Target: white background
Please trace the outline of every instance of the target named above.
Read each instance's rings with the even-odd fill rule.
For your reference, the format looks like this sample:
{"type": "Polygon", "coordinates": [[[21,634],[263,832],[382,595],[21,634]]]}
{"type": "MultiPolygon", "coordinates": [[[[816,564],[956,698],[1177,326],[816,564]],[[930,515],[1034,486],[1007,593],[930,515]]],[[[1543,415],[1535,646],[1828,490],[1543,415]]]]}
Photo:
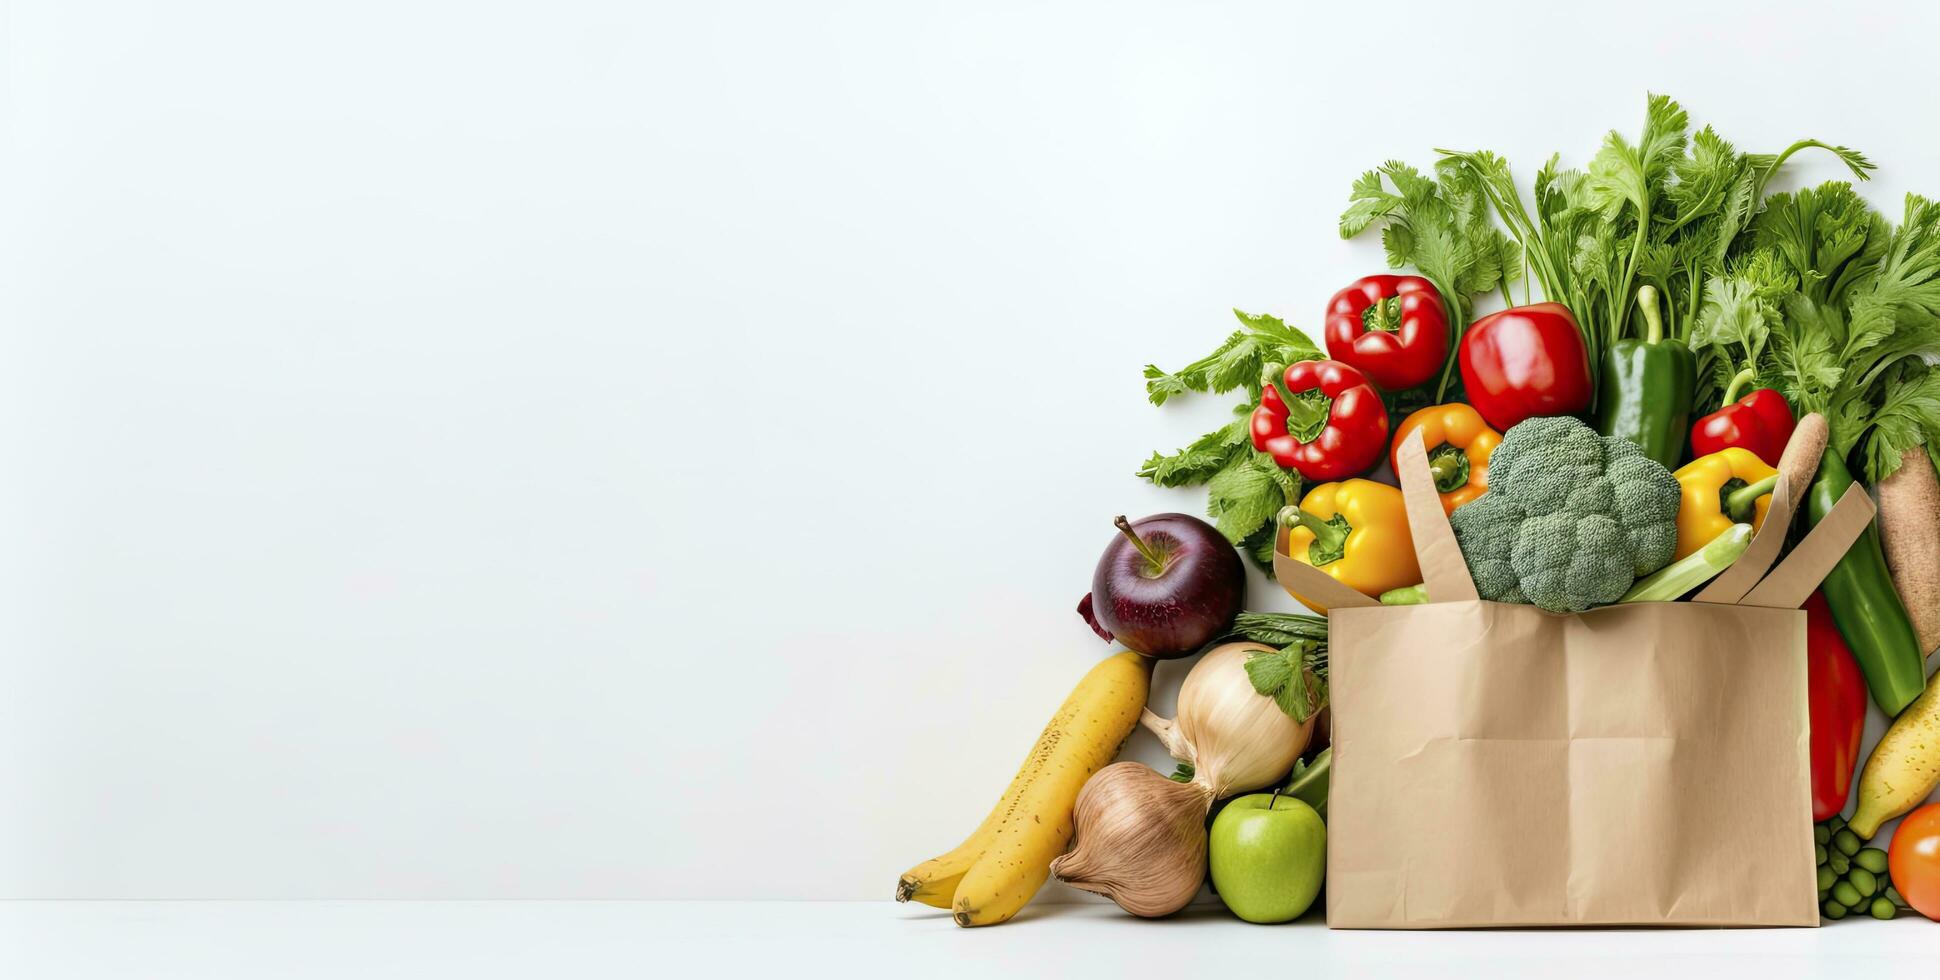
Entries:
{"type": "MultiPolygon", "coordinates": [[[[1200,509],[1201,492],[1149,489],[1132,471],[1225,418],[1226,399],[1147,406],[1139,367],[1186,363],[1233,329],[1229,307],[1279,314],[1310,330],[1332,290],[1383,265],[1374,241],[1341,243],[1333,229],[1352,177],[1389,156],[1430,164],[1434,146],[1498,149],[1527,177],[1552,149],[1580,165],[1609,126],[1635,133],[1647,91],[1668,91],[1743,147],[1772,151],[1804,135],[1861,147],[1883,166],[1868,195],[1940,190],[1932,50],[1940,19],[1909,4],[1839,12],[1820,4],[1457,4],[895,3],[13,2],[6,6],[5,274],[0,365],[0,897],[392,897],[885,898],[895,874],[971,829],[1072,682],[1106,650],[1072,613],[1116,514],[1200,509]]],[[[1808,156],[1780,185],[1838,176],[1828,157],[1808,156]]],[[[1256,575],[1254,607],[1293,608],[1256,575]]],[[[1177,666],[1160,671],[1157,703],[1169,711],[1177,666]]]]}

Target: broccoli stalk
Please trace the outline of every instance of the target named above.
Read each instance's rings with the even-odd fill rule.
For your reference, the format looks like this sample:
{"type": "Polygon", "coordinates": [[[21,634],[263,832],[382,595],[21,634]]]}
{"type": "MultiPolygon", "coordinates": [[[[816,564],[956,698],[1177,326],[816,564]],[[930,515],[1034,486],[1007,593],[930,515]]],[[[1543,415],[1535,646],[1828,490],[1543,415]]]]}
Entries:
{"type": "Polygon", "coordinates": [[[1737,523],[1690,555],[1638,581],[1618,600],[1625,603],[1636,602],[1673,601],[1716,576],[1736,561],[1746,550],[1753,533],[1753,527],[1747,523],[1737,523]]]}
{"type": "Polygon", "coordinates": [[[1388,590],[1380,595],[1378,601],[1384,605],[1407,605],[1424,604],[1429,601],[1425,583],[1388,590]]]}

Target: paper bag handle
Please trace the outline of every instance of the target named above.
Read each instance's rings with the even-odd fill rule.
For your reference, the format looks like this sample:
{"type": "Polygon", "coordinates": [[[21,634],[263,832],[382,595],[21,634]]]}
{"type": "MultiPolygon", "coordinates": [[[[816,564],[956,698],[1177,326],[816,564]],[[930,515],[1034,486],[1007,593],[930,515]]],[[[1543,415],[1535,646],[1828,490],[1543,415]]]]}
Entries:
{"type": "Polygon", "coordinates": [[[1418,428],[1400,445],[1397,457],[1397,472],[1405,502],[1410,532],[1429,603],[1477,601],[1479,596],[1442,504],[1429,467],[1424,433],[1418,428]]]}
{"type": "Polygon", "coordinates": [[[1789,483],[1782,478],[1775,487],[1764,520],[1744,551],[1735,562],[1692,597],[1693,601],[1723,604],[1737,604],[1747,595],[1771,567],[1783,547],[1794,513],[1794,503],[1789,483]]]}
{"type": "Polygon", "coordinates": [[[1739,601],[1740,605],[1793,609],[1800,607],[1874,519],[1875,506],[1864,489],[1856,483],[1849,487],[1832,509],[1773,571],[1739,601]]]}
{"type": "MultiPolygon", "coordinates": [[[[1427,463],[1424,436],[1418,431],[1400,447],[1397,464],[1410,532],[1429,602],[1473,601],[1479,598],[1437,492],[1427,463]]],[[[1289,557],[1289,529],[1282,527],[1277,533],[1273,566],[1276,578],[1284,588],[1326,608],[1377,606],[1379,602],[1342,583],[1313,566],[1289,557]]]]}
{"type": "Polygon", "coordinates": [[[1273,564],[1274,573],[1278,582],[1289,592],[1327,609],[1379,605],[1378,601],[1339,581],[1312,565],[1294,559],[1288,554],[1290,529],[1281,526],[1277,532],[1273,564]]]}
{"type": "MultiPolygon", "coordinates": [[[[1411,537],[1430,603],[1471,601],[1479,598],[1437,492],[1427,463],[1424,436],[1418,431],[1400,447],[1397,463],[1411,537]]],[[[1289,529],[1282,527],[1277,533],[1273,566],[1276,578],[1285,589],[1326,608],[1377,606],[1379,602],[1342,583],[1313,566],[1289,557],[1289,529]]]]}

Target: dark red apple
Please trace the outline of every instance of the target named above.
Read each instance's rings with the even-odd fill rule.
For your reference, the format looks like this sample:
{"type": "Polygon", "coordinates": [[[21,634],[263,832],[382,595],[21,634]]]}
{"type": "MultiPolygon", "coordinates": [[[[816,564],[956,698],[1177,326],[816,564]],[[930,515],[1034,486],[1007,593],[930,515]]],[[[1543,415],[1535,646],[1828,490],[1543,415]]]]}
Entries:
{"type": "Polygon", "coordinates": [[[1225,631],[1244,606],[1245,571],[1239,554],[1220,532],[1206,522],[1184,514],[1166,513],[1130,522],[1122,515],[1115,522],[1121,533],[1106,549],[1096,568],[1091,591],[1079,604],[1078,611],[1100,636],[1151,658],[1170,659],[1190,655],[1225,631]]]}

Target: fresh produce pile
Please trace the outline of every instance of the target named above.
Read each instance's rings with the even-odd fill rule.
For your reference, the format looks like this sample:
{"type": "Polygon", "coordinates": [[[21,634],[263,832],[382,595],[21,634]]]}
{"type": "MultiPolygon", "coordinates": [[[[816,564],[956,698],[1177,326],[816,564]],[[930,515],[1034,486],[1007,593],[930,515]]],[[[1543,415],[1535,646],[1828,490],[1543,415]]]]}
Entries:
{"type": "Polygon", "coordinates": [[[1546,160],[1526,194],[1505,159],[1488,151],[1441,151],[1431,174],[1392,160],[1354,181],[1338,232],[1347,239],[1378,230],[1391,269],[1347,284],[1321,309],[1324,350],[1276,316],[1251,314],[1207,356],[1175,371],[1144,369],[1152,405],[1196,393],[1237,395],[1231,421],[1174,453],[1153,453],[1137,474],[1161,487],[1205,486],[1208,523],[1183,513],[1119,520],[1078,611],[1100,637],[1127,647],[1092,670],[1056,714],[997,806],[963,845],[902,875],[896,897],[948,908],[965,927],[1007,921],[1051,875],[1148,917],[1182,909],[1208,879],[1227,908],[1250,922],[1285,922],[1303,915],[1322,888],[1327,831],[1327,623],[1323,617],[1245,612],[1245,556],[1271,574],[1275,550],[1387,605],[1428,601],[1393,468],[1402,445],[1421,438],[1437,493],[1481,598],[1571,615],[1611,603],[1681,601],[1732,566],[1753,539],[1798,541],[1857,483],[1877,497],[1877,515],[1805,605],[1812,795],[1823,915],[1891,918],[1907,907],[1940,919],[1940,803],[1922,805],[1940,783],[1940,686],[1926,684],[1926,657],[1940,642],[1940,253],[1940,203],[1909,194],[1897,221],[1874,210],[1846,180],[1770,194],[1771,181],[1798,152],[1829,152],[1863,182],[1875,166],[1859,152],[1805,138],[1775,153],[1742,152],[1666,97],[1651,96],[1637,139],[1611,132],[1581,171],[1546,160]],[[1171,720],[1144,709],[1153,660],[1195,656],[1171,720]],[[1142,721],[1181,764],[1171,776],[1113,757],[1142,721]],[[1859,751],[1869,700],[1891,723],[1862,768],[1859,751]],[[1864,846],[1889,821],[1906,815],[1887,850],[1864,846]],[[1800,528],[1776,521],[1774,499],[1798,505],[1800,528]]]}

